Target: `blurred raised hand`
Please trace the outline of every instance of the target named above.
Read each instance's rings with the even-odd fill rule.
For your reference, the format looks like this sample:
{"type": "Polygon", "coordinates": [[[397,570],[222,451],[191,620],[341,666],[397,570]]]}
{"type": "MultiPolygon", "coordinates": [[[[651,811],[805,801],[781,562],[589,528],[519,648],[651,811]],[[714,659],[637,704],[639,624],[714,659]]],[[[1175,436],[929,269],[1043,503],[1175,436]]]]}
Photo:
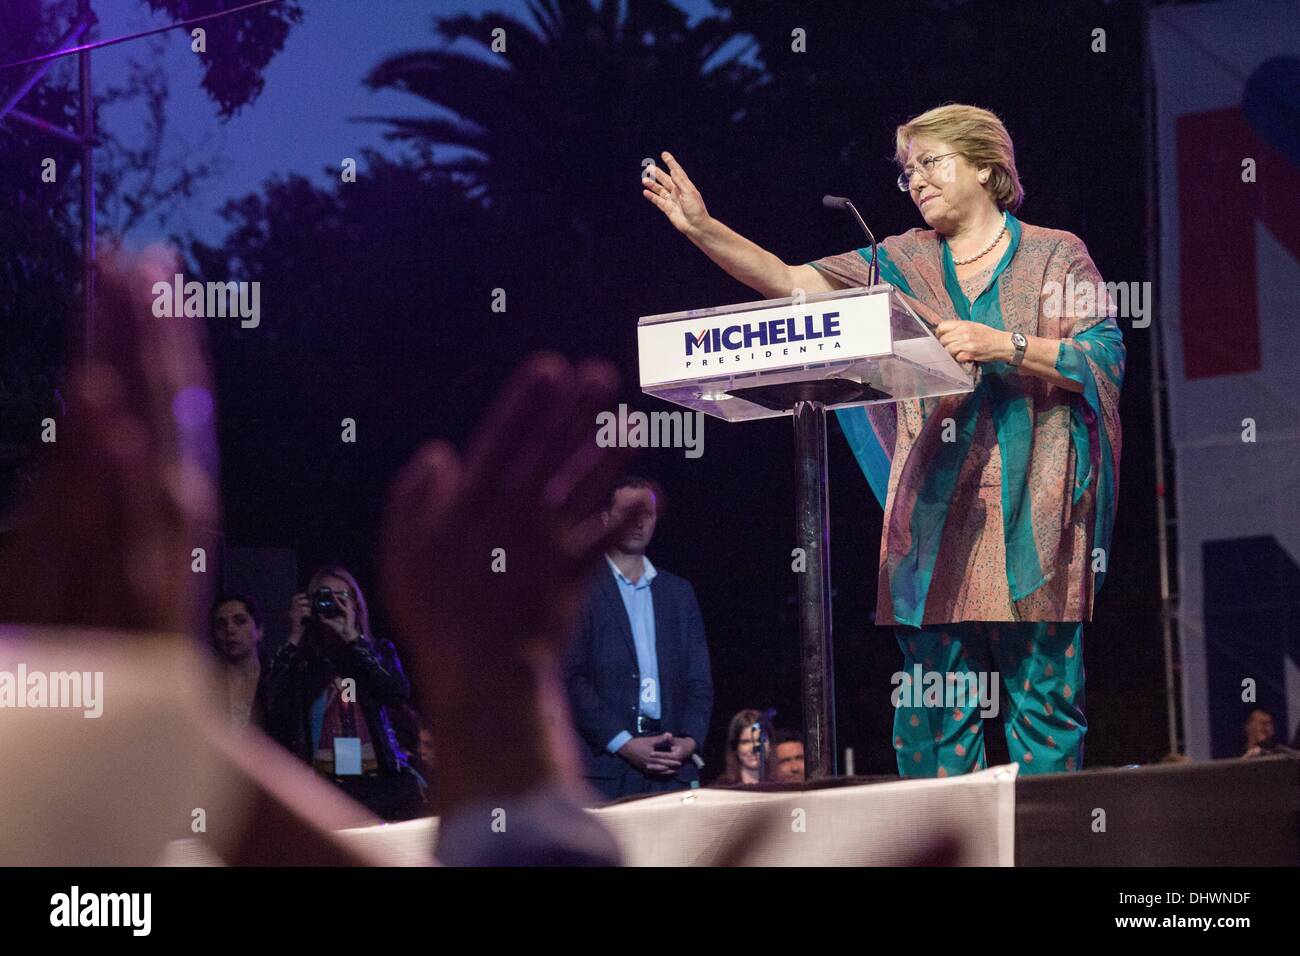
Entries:
{"type": "Polygon", "coordinates": [[[191,631],[205,606],[207,574],[191,573],[191,552],[218,521],[214,406],[200,320],[153,316],[153,283],[170,281],[177,270],[173,254],[159,246],[136,253],[110,247],[97,261],[97,302],[91,340],[67,376],[68,409],[32,494],[18,505],[14,531],[0,555],[0,621],[171,632],[191,631]]]}
{"type": "MultiPolygon", "coordinates": [[[[228,863],[330,865],[379,862],[339,839],[329,830],[369,821],[370,816],[268,740],[230,738],[195,667],[207,660],[185,636],[203,633],[209,574],[193,572],[190,553],[218,529],[214,408],[201,319],[156,317],[152,308],[154,282],[171,283],[177,267],[170,251],[153,247],[137,253],[110,247],[97,262],[97,304],[92,337],[67,374],[68,411],[31,495],[18,505],[15,530],[0,553],[0,622],[57,626],[72,658],[110,669],[115,693],[101,720],[58,723],[59,710],[22,712],[39,719],[21,734],[0,737],[13,766],[49,764],[94,782],[61,799],[38,789],[6,794],[5,817],[17,832],[28,820],[41,842],[30,858],[48,864],[146,862],[172,838],[189,834],[190,809],[199,804],[213,810],[207,837],[228,863]],[[136,631],[170,635],[174,641],[148,639],[147,648],[129,639],[136,631]],[[97,639],[100,627],[116,630],[112,644],[97,639]]],[[[50,654],[34,644],[22,654],[50,654]]],[[[21,848],[8,847],[9,859],[21,858],[21,848]]]]}
{"type": "Polygon", "coordinates": [[[537,355],[526,361],[511,379],[473,437],[464,460],[447,442],[433,441],[422,447],[397,478],[388,502],[382,555],[383,587],[390,611],[419,661],[422,681],[446,704],[462,699],[472,690],[477,667],[488,661],[520,661],[557,652],[568,638],[595,565],[621,528],[605,528],[600,515],[628,452],[596,445],[596,415],[614,401],[618,376],[609,363],[591,360],[575,367],[556,355],[537,355]]]}
{"type": "Polygon", "coordinates": [[[487,793],[518,792],[549,783],[574,784],[577,772],[558,665],[596,566],[609,543],[639,516],[632,514],[616,527],[605,527],[600,515],[627,456],[626,449],[598,447],[595,416],[614,402],[618,377],[610,364],[594,360],[574,366],[556,355],[538,355],[527,360],[511,379],[477,431],[464,458],[443,441],[426,444],[399,475],[388,502],[381,558],[383,591],[421,698],[418,705],[432,718],[444,806],[487,793]]]}

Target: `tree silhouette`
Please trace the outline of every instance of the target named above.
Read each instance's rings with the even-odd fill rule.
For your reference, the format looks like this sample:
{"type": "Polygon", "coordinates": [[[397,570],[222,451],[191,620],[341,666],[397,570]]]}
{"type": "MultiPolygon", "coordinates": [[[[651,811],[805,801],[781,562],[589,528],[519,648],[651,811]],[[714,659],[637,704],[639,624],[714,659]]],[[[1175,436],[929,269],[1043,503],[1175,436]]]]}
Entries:
{"type": "MultiPolygon", "coordinates": [[[[42,419],[61,414],[57,390],[69,318],[75,309],[78,280],[77,224],[63,184],[75,180],[77,149],[22,124],[10,122],[0,128],[0,166],[7,171],[5,188],[0,191],[0,262],[0,531],[4,528],[5,508],[32,479],[31,458],[40,441],[42,419]],[[41,181],[47,158],[55,161],[56,184],[41,181]]],[[[47,49],[58,38],[54,24],[42,18],[39,0],[7,0],[0,40],[0,62],[10,62],[47,49]]],[[[24,100],[23,109],[68,128],[75,127],[76,91],[59,82],[45,82],[33,89],[24,100]]],[[[23,76],[19,70],[0,73],[0,96],[6,95],[23,76]]]]}
{"type": "MultiPolygon", "coordinates": [[[[282,1],[207,21],[201,25],[207,35],[205,51],[199,54],[204,67],[203,87],[218,105],[221,116],[228,118],[255,100],[264,87],[263,72],[273,57],[283,48],[292,26],[301,22],[303,12],[299,0],[282,1]]],[[[245,0],[146,0],[153,11],[166,11],[177,20],[185,20],[237,6],[245,0]]]]}
{"type": "MultiPolygon", "coordinates": [[[[6,187],[0,195],[0,339],[0,530],[9,504],[32,477],[33,454],[41,446],[42,420],[63,414],[58,388],[73,329],[79,321],[79,148],[10,120],[0,136],[0,167],[6,170],[6,187]],[[54,161],[55,181],[43,180],[46,159],[54,161]]],[[[184,162],[166,169],[159,159],[165,139],[162,108],[168,92],[160,70],[134,70],[124,90],[99,87],[96,108],[108,101],[138,98],[146,103],[149,126],[143,147],[131,147],[112,130],[101,130],[96,180],[102,222],[125,227],[158,210],[160,202],[185,199],[207,166],[184,162]]],[[[303,16],[298,0],[285,1],[205,23],[209,32],[203,84],[223,117],[232,116],[261,93],[263,69],[283,47],[291,26],[303,16]]],[[[49,51],[76,13],[76,0],[4,0],[0,5],[0,62],[7,63],[49,51]]],[[[21,109],[65,129],[77,129],[76,67],[56,67],[22,99],[21,109]]],[[[139,0],[180,20],[229,8],[231,0],[139,0]]],[[[29,67],[0,71],[0,100],[24,81],[29,67]]]]}
{"type": "Polygon", "coordinates": [[[490,215],[505,216],[544,240],[554,271],[565,276],[575,293],[631,264],[630,260],[609,261],[620,252],[608,242],[639,197],[634,184],[643,158],[654,158],[668,142],[704,142],[708,134],[727,125],[761,77],[756,69],[733,60],[710,64],[734,34],[725,24],[710,18],[688,29],[684,12],[666,0],[630,0],[621,15],[619,0],[529,0],[535,28],[500,12],[439,18],[436,31],[448,42],[458,42],[474,52],[434,48],[387,57],[365,79],[372,88],[406,91],[439,109],[438,115],[375,118],[391,127],[391,136],[460,152],[438,160],[441,167],[462,176],[468,196],[481,198],[490,215]],[[505,42],[502,53],[491,52],[495,34],[505,42]]]}

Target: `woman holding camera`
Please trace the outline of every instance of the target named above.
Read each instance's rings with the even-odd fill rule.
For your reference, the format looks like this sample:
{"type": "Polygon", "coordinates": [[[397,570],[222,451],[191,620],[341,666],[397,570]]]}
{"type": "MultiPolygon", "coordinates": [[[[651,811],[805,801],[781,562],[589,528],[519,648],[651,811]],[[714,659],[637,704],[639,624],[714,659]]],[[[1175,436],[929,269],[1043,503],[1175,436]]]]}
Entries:
{"type": "Polygon", "coordinates": [[[306,592],[295,595],[290,608],[291,632],[288,641],[273,657],[267,679],[267,733],[382,819],[405,819],[419,814],[422,801],[421,783],[410,767],[393,731],[388,708],[406,705],[411,690],[393,643],[372,636],[365,597],[352,573],[340,566],[326,566],[313,575],[306,592]]]}

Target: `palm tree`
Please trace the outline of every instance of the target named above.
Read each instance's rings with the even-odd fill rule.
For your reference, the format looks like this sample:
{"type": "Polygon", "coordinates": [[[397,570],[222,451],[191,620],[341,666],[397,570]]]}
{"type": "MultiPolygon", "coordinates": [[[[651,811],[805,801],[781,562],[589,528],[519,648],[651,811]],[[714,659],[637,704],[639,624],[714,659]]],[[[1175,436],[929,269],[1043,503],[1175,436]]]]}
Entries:
{"type": "Polygon", "coordinates": [[[437,108],[432,116],[371,118],[391,126],[390,137],[436,150],[437,164],[455,173],[469,195],[531,230],[545,224],[552,252],[577,240],[581,271],[593,279],[597,239],[626,216],[630,202],[638,201],[631,182],[643,158],[655,157],[662,148],[686,149],[684,142],[706,143],[735,118],[759,80],[758,69],[719,54],[735,34],[724,22],[710,18],[688,28],[686,14],[667,0],[627,0],[625,13],[617,0],[529,0],[535,28],[500,12],[439,18],[436,31],[447,41],[470,49],[423,49],[392,56],[377,65],[365,80],[371,88],[407,91],[437,108]],[[493,53],[494,34],[504,40],[505,50],[493,53]]]}

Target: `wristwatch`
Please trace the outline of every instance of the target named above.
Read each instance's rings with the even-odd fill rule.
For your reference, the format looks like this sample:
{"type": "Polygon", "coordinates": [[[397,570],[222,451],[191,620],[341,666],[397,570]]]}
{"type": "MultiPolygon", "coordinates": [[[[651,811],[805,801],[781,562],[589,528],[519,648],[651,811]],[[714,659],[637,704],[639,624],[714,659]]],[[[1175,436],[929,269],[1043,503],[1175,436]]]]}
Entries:
{"type": "Polygon", "coordinates": [[[1015,351],[1013,356],[1010,360],[1009,364],[1013,366],[1019,366],[1023,361],[1028,344],[1026,336],[1019,332],[1013,332],[1011,338],[1015,351]]]}

